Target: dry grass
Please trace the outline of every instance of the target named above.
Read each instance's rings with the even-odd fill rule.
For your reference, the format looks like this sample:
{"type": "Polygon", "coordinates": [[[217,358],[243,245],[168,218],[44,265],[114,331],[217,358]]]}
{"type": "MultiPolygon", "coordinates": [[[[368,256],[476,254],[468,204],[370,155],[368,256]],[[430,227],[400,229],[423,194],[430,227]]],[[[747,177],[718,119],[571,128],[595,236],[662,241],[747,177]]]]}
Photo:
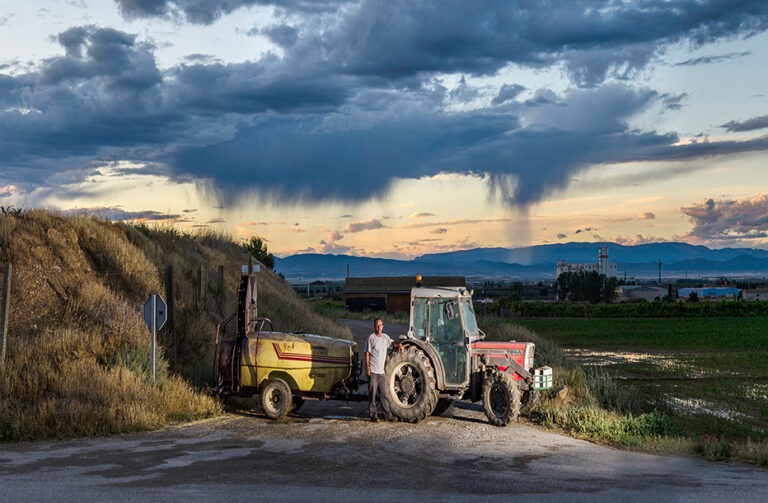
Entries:
{"type": "MultiPolygon", "coordinates": [[[[0,373],[0,439],[33,439],[99,435],[155,428],[173,422],[218,415],[220,406],[205,394],[205,384],[211,374],[214,326],[236,308],[235,290],[242,265],[249,259],[245,252],[226,236],[213,234],[187,235],[170,228],[151,228],[120,224],[85,216],[64,217],[48,211],[31,210],[20,216],[0,215],[0,243],[13,266],[11,305],[5,370],[0,373]],[[158,333],[157,384],[152,384],[148,330],[142,321],[142,306],[149,293],[158,293],[168,300],[168,269],[172,269],[173,323],[158,333]]],[[[350,331],[319,315],[303,303],[282,280],[268,270],[258,273],[260,314],[272,318],[276,328],[351,337],[350,331]]]]}

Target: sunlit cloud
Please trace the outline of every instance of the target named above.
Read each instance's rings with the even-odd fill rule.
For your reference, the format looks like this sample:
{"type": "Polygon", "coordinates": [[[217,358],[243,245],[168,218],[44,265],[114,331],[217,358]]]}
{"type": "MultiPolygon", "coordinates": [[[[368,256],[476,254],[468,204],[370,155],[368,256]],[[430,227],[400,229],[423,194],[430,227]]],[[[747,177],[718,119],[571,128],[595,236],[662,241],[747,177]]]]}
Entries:
{"type": "Polygon", "coordinates": [[[742,200],[720,200],[708,199],[680,209],[689,218],[694,227],[686,237],[698,241],[736,241],[762,239],[768,237],[768,195],[759,194],[742,200]]]}
{"type": "Polygon", "coordinates": [[[641,234],[638,234],[633,237],[629,236],[616,236],[613,240],[615,243],[627,246],[632,246],[645,244],[667,242],[665,238],[650,236],[645,236],[641,234]]]}

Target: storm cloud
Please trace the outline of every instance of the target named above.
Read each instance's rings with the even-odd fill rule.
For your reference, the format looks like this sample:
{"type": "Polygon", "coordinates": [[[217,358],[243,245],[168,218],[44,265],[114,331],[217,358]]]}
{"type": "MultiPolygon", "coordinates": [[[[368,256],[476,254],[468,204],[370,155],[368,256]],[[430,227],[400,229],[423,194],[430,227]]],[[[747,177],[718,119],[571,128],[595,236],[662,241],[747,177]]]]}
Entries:
{"type": "MultiPolygon", "coordinates": [[[[513,206],[527,207],[568,186],[575,174],[598,164],[686,159],[768,149],[768,140],[682,144],[674,132],[639,131],[630,126],[632,118],[654,108],[679,109],[683,96],[672,97],[633,83],[630,79],[675,43],[703,46],[716,40],[750,36],[768,29],[768,4],[762,1],[646,1],[629,3],[578,1],[551,2],[546,9],[536,2],[395,1],[137,0],[115,0],[122,14],[129,19],[159,17],[206,26],[238,10],[268,8],[272,17],[252,30],[253,36],[267,37],[277,49],[240,63],[206,62],[204,58],[189,58],[185,64],[161,70],[152,43],[116,29],[93,26],[70,27],[57,36],[62,52],[27,71],[0,75],[0,185],[35,186],[82,179],[101,164],[123,160],[145,165],[172,178],[208,180],[225,201],[254,193],[282,201],[361,201],[385,195],[396,180],[457,173],[488,179],[490,189],[513,206]],[[530,89],[515,81],[500,82],[492,89],[475,87],[461,76],[494,77],[513,66],[529,69],[562,68],[571,81],[568,90],[530,89]],[[448,84],[450,75],[460,77],[459,85],[448,84]]],[[[723,125],[730,130],[756,126],[748,121],[723,125]]]]}
{"type": "Polygon", "coordinates": [[[688,216],[694,227],[690,233],[690,237],[700,240],[711,241],[727,241],[732,242],[763,238],[768,236],[768,195],[761,195],[741,200],[716,200],[711,199],[686,207],[681,208],[681,212],[688,216]]]}

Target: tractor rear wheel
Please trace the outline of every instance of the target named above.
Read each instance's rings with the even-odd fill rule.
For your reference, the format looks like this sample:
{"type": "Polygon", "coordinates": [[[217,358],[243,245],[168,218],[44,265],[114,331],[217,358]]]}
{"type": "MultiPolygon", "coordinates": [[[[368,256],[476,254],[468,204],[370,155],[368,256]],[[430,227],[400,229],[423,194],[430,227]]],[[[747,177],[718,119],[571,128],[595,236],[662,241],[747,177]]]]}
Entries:
{"type": "Polygon", "coordinates": [[[293,406],[292,395],[289,385],[283,380],[279,378],[276,378],[267,380],[261,391],[261,406],[266,416],[271,419],[275,420],[284,418],[290,411],[293,406]]]}
{"type": "Polygon", "coordinates": [[[483,405],[484,411],[491,424],[498,426],[506,426],[509,422],[517,420],[520,412],[520,391],[518,386],[514,381],[511,375],[505,372],[495,371],[486,377],[483,387],[483,405]]]}
{"type": "Polygon", "coordinates": [[[404,422],[416,423],[430,415],[435,408],[437,396],[435,389],[435,381],[434,372],[430,362],[422,350],[412,348],[402,352],[395,352],[390,358],[385,369],[391,412],[404,422]]]}

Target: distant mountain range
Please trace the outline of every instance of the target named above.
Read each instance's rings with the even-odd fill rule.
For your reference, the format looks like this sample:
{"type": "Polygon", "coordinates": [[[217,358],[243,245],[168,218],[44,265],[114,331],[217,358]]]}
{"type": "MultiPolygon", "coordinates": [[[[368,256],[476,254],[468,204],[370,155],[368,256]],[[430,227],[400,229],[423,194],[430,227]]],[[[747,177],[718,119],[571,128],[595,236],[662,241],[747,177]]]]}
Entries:
{"type": "Polygon", "coordinates": [[[660,260],[662,278],[739,277],[768,277],[768,250],[749,248],[732,248],[714,249],[682,243],[669,242],[627,246],[605,242],[542,245],[518,248],[482,248],[424,255],[411,260],[382,259],[343,255],[299,254],[275,259],[275,270],[293,282],[343,279],[348,275],[356,277],[425,275],[462,275],[472,279],[490,278],[527,281],[555,279],[557,260],[573,263],[597,263],[599,247],[608,248],[609,262],[617,264],[620,278],[658,278],[660,260]]]}

